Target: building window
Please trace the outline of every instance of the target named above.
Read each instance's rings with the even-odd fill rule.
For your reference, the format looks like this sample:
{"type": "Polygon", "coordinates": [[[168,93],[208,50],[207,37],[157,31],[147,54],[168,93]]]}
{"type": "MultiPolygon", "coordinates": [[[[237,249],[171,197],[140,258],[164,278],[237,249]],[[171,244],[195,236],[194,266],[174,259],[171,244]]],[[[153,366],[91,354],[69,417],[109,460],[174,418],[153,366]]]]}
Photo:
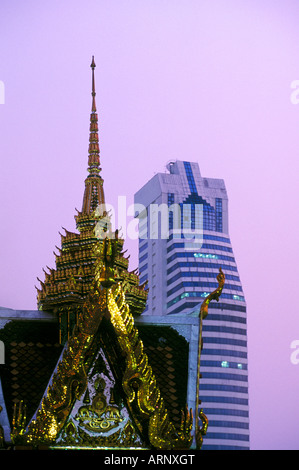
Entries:
{"type": "Polygon", "coordinates": [[[230,270],[228,271],[233,271],[237,272],[237,268],[234,266],[227,265],[222,263],[220,266],[220,264],[204,262],[194,261],[195,262],[188,261],[186,262],[178,262],[174,265],[167,269],[167,275],[168,275],[176,270],[176,269],[184,267],[193,268],[203,268],[218,269],[218,271],[220,267],[225,271],[230,270]]]}
{"type": "MultiPolygon", "coordinates": [[[[192,287],[194,288],[199,287],[204,288],[202,287],[213,289],[217,289],[218,285],[218,283],[205,281],[183,281],[178,284],[177,284],[172,288],[167,291],[167,297],[170,296],[181,289],[185,288],[186,287],[192,287]]],[[[233,290],[241,291],[242,293],[242,287],[240,286],[235,285],[231,284],[227,284],[225,287],[226,289],[233,290]]],[[[233,295],[235,301],[235,297],[241,297],[237,295],[233,295]]]]}
{"type": "MultiPolygon", "coordinates": [[[[196,210],[196,206],[202,206],[203,218],[203,229],[206,230],[215,231],[216,225],[216,213],[215,208],[204,199],[196,193],[192,192],[181,204],[181,214],[184,214],[183,205],[187,205],[191,206],[191,228],[194,229],[196,225],[200,221],[196,221],[196,217],[199,218],[200,211],[196,210]]],[[[183,219],[182,221],[182,228],[183,226],[183,219]]]]}
{"type": "MultiPolygon", "coordinates": [[[[209,292],[198,292],[193,291],[191,292],[185,292],[168,302],[167,303],[167,308],[168,308],[174,304],[187,297],[206,298],[209,294],[209,292]]],[[[235,299],[237,296],[239,301],[245,302],[245,298],[242,296],[238,296],[230,294],[222,293],[221,296],[224,299],[236,300],[235,299]]]]}
{"type": "Polygon", "coordinates": [[[193,174],[190,162],[184,162],[184,165],[187,178],[191,194],[193,193],[197,194],[197,189],[195,183],[193,174]]]}
{"type": "Polygon", "coordinates": [[[147,259],[148,255],[148,253],[145,253],[144,255],[139,258],[139,264],[140,264],[147,259]]]}
{"type": "Polygon", "coordinates": [[[141,247],[139,243],[139,253],[141,253],[143,251],[148,249],[148,244],[146,241],[141,247]]]}
{"type": "Polygon", "coordinates": [[[221,363],[221,367],[223,367],[228,368],[229,366],[229,362],[227,361],[222,361],[221,363]]]}
{"type": "Polygon", "coordinates": [[[144,274],[144,276],[140,278],[140,285],[144,284],[148,279],[147,273],[145,276],[144,274]]]}
{"type": "MultiPolygon", "coordinates": [[[[174,193],[168,193],[168,207],[170,207],[173,203],[174,205],[174,193]]],[[[173,228],[173,211],[169,211],[169,230],[172,230],[173,228]]]]}
{"type": "Polygon", "coordinates": [[[139,267],[139,273],[140,275],[143,271],[147,270],[148,266],[148,264],[146,264],[141,267],[139,267]]]}
{"type": "MultiPolygon", "coordinates": [[[[167,286],[168,286],[174,282],[182,277],[195,278],[193,277],[206,278],[211,278],[215,279],[216,278],[216,274],[212,272],[204,272],[194,271],[196,272],[190,271],[180,271],[170,279],[167,282],[167,286]]],[[[231,275],[229,274],[225,274],[226,280],[230,280],[240,282],[240,280],[238,276],[231,275]]],[[[243,289],[239,286],[238,285],[237,290],[243,289]]],[[[235,284],[234,287],[235,289],[235,284]]]]}
{"type": "Polygon", "coordinates": [[[221,232],[223,231],[222,216],[222,199],[220,198],[216,198],[216,230],[217,232],[221,232]]]}

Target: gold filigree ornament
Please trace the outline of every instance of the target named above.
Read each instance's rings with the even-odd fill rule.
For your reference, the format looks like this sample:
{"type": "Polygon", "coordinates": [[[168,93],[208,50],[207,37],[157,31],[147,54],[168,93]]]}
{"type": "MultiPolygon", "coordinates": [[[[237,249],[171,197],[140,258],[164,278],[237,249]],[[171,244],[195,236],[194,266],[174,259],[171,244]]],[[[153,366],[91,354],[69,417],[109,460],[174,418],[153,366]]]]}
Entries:
{"type": "Polygon", "coordinates": [[[25,429],[26,416],[20,403],[19,411],[15,410],[11,436],[14,444],[30,445],[34,446],[39,445],[50,445],[54,443],[65,422],[71,407],[75,400],[80,398],[86,389],[87,385],[87,370],[86,357],[105,310],[105,299],[103,293],[94,289],[85,303],[81,314],[59,362],[55,372],[35,416],[25,429]]]}
{"type": "MultiPolygon", "coordinates": [[[[126,290],[130,288],[128,281],[113,282],[112,287],[103,288],[101,274],[102,262],[99,257],[97,274],[94,285],[90,292],[89,298],[85,302],[72,335],[66,345],[59,363],[34,418],[33,418],[25,428],[26,416],[24,408],[20,403],[19,411],[15,410],[12,431],[12,440],[14,444],[37,446],[41,445],[56,446],[59,435],[63,431],[66,441],[70,443],[78,442],[78,437],[87,446],[115,445],[120,447],[132,440],[137,441],[129,424],[117,430],[109,436],[89,436],[88,431],[100,432],[117,426],[122,418],[113,403],[108,406],[103,396],[98,395],[91,407],[85,406],[79,410],[78,419],[85,426],[86,432],[71,421],[66,421],[75,402],[79,401],[88,388],[88,375],[91,364],[90,356],[94,355],[94,349],[98,347],[93,341],[104,316],[112,325],[124,364],[120,378],[128,409],[141,438],[153,448],[169,450],[174,449],[189,449],[193,441],[192,429],[193,421],[192,409],[182,410],[180,430],[176,429],[170,418],[154,374],[150,365],[128,304],[126,300],[126,290]],[[89,355],[91,349],[93,354],[89,355]]],[[[202,436],[206,433],[208,421],[202,411],[195,418],[195,435],[198,449],[202,443],[202,436]],[[199,427],[199,419],[203,427],[199,427]]],[[[209,296],[202,308],[207,310],[208,304],[210,300],[219,298],[224,284],[224,276],[222,270],[218,276],[219,288],[209,296]]],[[[205,312],[201,312],[203,317],[205,312]]]]}
{"type": "Polygon", "coordinates": [[[129,407],[135,419],[136,424],[142,434],[147,433],[150,444],[157,449],[189,449],[192,443],[192,437],[191,433],[193,417],[192,410],[187,410],[182,413],[180,432],[176,431],[175,427],[171,421],[155,377],[149,364],[147,355],[143,352],[143,344],[134,325],[134,320],[125,301],[125,285],[119,284],[108,291],[108,308],[113,326],[117,335],[117,339],[122,352],[125,357],[126,368],[122,378],[122,385],[127,397],[129,407]]]}
{"type": "Polygon", "coordinates": [[[91,405],[84,405],[79,408],[75,418],[79,422],[80,426],[95,433],[107,432],[115,428],[124,420],[120,413],[118,406],[113,403],[107,404],[107,400],[101,382],[97,389],[95,396],[92,401],[91,405]]]}

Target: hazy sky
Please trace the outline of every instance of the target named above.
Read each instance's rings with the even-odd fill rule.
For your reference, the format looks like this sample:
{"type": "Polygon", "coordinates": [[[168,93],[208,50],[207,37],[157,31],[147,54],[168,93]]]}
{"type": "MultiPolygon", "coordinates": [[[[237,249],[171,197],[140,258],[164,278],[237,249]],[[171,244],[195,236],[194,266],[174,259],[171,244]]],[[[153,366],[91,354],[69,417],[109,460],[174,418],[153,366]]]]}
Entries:
{"type": "MultiPolygon", "coordinates": [[[[99,118],[101,156],[106,199],[116,205],[118,195],[126,196],[128,206],[132,203],[134,193],[157,172],[163,172],[168,160],[179,159],[199,162],[202,176],[224,179],[229,197],[230,235],[248,306],[249,378],[251,449],[299,449],[299,365],[291,362],[291,343],[299,338],[298,278],[299,254],[298,246],[299,96],[293,88],[299,78],[299,2],[284,0],[58,0],[1,0],[0,5],[0,284],[0,306],[18,309],[36,309],[36,277],[44,278],[42,268],[55,266],[53,251],[60,243],[61,226],[75,232],[75,208],[81,209],[87,165],[89,126],[91,103],[91,56],[95,55],[97,103],[99,118]]],[[[131,254],[131,269],[137,266],[137,242],[128,240],[126,246],[131,254]]]]}

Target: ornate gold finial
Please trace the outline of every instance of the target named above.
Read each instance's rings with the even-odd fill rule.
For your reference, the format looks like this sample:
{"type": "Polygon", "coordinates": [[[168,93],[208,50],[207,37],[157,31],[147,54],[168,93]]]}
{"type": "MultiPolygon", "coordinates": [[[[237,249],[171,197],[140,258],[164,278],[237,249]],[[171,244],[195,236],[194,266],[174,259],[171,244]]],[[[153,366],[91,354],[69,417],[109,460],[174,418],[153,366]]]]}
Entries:
{"type": "Polygon", "coordinates": [[[92,56],[91,69],[92,67],[92,106],[90,118],[90,129],[88,153],[89,153],[88,160],[88,170],[89,174],[85,181],[85,190],[83,198],[82,213],[89,215],[93,213],[99,205],[101,208],[105,203],[103,184],[103,180],[100,174],[101,170],[100,163],[100,152],[98,130],[98,118],[95,98],[96,94],[95,89],[95,72],[94,72],[96,65],[94,60],[94,56],[92,56]]]}
{"type": "Polygon", "coordinates": [[[95,89],[95,85],[94,68],[95,70],[96,65],[94,61],[94,56],[92,56],[92,61],[91,65],[92,71],[92,98],[93,96],[92,105],[92,112],[96,112],[96,107],[95,98],[96,94],[95,89]]]}
{"type": "Polygon", "coordinates": [[[105,237],[103,244],[103,263],[102,267],[98,281],[104,288],[110,288],[116,281],[114,269],[114,265],[116,254],[116,249],[115,240],[110,240],[112,239],[105,237]]]}

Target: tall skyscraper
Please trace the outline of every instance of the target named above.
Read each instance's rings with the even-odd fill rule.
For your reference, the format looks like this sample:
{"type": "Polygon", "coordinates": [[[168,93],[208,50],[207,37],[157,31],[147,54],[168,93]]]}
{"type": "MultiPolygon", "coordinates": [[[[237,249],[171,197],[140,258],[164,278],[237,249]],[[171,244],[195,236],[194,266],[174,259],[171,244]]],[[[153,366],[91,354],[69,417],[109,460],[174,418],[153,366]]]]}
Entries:
{"type": "Polygon", "coordinates": [[[202,177],[197,163],[182,161],[174,161],[167,165],[167,173],[158,173],[135,194],[135,202],[139,215],[139,261],[140,283],[148,281],[149,295],[144,315],[166,316],[170,319],[183,315],[187,316],[199,310],[203,300],[218,284],[216,279],[220,267],[224,271],[226,281],[219,302],[212,302],[209,306],[209,312],[203,323],[203,348],[201,356],[201,368],[200,393],[201,405],[209,420],[209,427],[202,449],[249,449],[249,413],[246,308],[244,295],[229,235],[228,218],[228,199],[224,181],[220,179],[202,177]]]}

